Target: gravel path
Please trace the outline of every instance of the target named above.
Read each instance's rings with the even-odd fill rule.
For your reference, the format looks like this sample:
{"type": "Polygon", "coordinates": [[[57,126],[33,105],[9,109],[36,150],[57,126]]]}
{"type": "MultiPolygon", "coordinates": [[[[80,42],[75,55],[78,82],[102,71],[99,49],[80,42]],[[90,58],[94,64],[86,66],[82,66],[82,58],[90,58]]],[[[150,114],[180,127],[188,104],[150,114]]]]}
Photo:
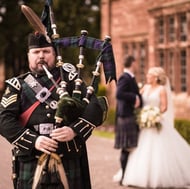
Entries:
{"type": "MultiPolygon", "coordinates": [[[[118,160],[119,156],[119,151],[113,149],[113,140],[94,136],[93,136],[88,140],[87,145],[89,158],[89,162],[91,174],[92,186],[93,189],[120,189],[124,187],[119,186],[118,183],[113,183],[112,181],[112,177],[115,172],[119,169],[119,164],[118,160]]],[[[1,135],[0,137],[0,189],[13,189],[11,178],[11,146],[1,135]]]]}

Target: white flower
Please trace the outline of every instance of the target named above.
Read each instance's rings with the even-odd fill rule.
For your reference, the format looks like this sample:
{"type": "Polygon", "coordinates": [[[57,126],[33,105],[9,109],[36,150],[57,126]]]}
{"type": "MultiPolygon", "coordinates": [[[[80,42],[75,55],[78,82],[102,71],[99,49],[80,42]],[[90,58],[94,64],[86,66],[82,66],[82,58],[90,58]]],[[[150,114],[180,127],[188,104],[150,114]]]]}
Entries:
{"type": "Polygon", "coordinates": [[[158,107],[154,107],[154,106],[147,105],[146,107],[145,105],[137,116],[137,120],[139,124],[140,128],[147,127],[147,128],[154,127],[158,128],[159,130],[161,127],[161,122],[160,124],[161,119],[161,115],[160,110],[158,107]]]}

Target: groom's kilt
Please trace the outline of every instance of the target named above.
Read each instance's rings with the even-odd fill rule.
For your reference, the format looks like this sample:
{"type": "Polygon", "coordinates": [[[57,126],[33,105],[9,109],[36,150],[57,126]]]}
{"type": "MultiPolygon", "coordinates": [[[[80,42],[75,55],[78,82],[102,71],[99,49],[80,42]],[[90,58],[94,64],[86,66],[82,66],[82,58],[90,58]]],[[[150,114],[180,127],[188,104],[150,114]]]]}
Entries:
{"type": "MultiPolygon", "coordinates": [[[[66,159],[62,160],[66,175],[68,179],[69,187],[71,189],[83,189],[82,183],[80,163],[80,159],[78,158],[75,158],[71,159],[66,159]]],[[[35,171],[37,163],[37,159],[34,160],[25,162],[19,162],[20,166],[19,167],[19,177],[17,183],[17,189],[32,189],[33,178],[35,171]]]]}
{"type": "Polygon", "coordinates": [[[137,146],[138,138],[139,129],[137,124],[136,121],[135,117],[131,116],[132,117],[117,117],[115,131],[115,143],[114,147],[117,149],[123,149],[135,147],[137,146]]]}

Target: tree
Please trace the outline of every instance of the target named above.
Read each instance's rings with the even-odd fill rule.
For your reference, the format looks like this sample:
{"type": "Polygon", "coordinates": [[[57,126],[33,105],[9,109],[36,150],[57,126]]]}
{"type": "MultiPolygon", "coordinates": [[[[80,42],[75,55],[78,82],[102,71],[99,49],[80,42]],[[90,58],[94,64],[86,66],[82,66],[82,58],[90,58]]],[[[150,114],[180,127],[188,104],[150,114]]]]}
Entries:
{"type": "Polygon", "coordinates": [[[0,24],[0,31],[1,35],[0,37],[0,41],[2,45],[0,47],[0,59],[3,59],[5,64],[6,76],[5,75],[6,78],[19,73],[19,70],[22,70],[23,64],[24,59],[25,61],[25,57],[23,51],[24,47],[25,37],[27,34],[27,29],[28,28],[21,24],[19,24],[25,22],[24,18],[21,15],[20,9],[17,1],[0,1],[0,7],[5,9],[5,11],[3,15],[2,16],[2,20],[0,24]]]}
{"type": "MultiPolygon", "coordinates": [[[[26,56],[27,52],[27,37],[30,32],[33,32],[33,29],[21,11],[20,6],[22,4],[29,6],[40,18],[44,6],[45,0],[21,0],[13,1],[0,0],[0,44],[1,42],[0,51],[0,63],[4,62],[5,64],[6,75],[5,78],[9,78],[13,76],[17,76],[28,69],[27,58],[26,56]]],[[[53,0],[53,9],[55,16],[58,33],[60,34],[60,37],[76,36],[80,36],[80,30],[86,29],[91,37],[99,38],[100,28],[100,24],[99,1],[87,0],[86,1],[82,0],[53,0]]],[[[64,49],[63,56],[63,61],[70,62],[77,64],[78,58],[79,49],[64,49]]],[[[94,60],[98,52],[90,51],[85,55],[85,66],[87,70],[91,70],[95,63],[94,60]]]]}

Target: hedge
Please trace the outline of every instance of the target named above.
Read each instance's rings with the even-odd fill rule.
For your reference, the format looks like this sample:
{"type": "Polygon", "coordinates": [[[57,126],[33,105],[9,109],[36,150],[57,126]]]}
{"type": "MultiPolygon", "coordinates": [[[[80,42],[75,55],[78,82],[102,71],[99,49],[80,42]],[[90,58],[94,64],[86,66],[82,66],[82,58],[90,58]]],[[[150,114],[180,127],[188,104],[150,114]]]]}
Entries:
{"type": "MultiPolygon", "coordinates": [[[[190,144],[190,120],[179,119],[175,119],[175,122],[174,122],[176,130],[180,133],[183,138],[190,144]]],[[[107,116],[107,118],[104,124],[104,128],[106,131],[106,127],[110,129],[108,130],[111,130],[109,126],[114,127],[115,121],[115,110],[113,109],[109,109],[107,116]]],[[[113,128],[112,131],[114,130],[113,128]]]]}
{"type": "Polygon", "coordinates": [[[177,130],[186,141],[190,144],[190,120],[176,119],[175,122],[175,127],[177,130]]]}

